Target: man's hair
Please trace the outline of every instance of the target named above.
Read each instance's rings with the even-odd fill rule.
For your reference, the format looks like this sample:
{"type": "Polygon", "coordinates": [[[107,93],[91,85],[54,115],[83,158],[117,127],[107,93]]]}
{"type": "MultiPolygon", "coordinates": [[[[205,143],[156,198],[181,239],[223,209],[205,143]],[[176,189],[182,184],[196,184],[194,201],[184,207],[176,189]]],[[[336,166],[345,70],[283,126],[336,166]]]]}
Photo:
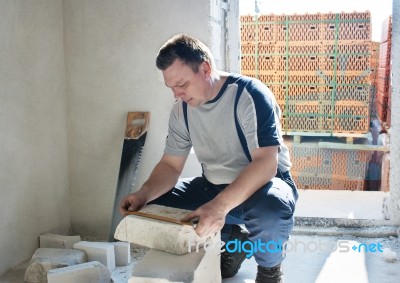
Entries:
{"type": "Polygon", "coordinates": [[[156,64],[157,68],[163,71],[169,67],[178,59],[191,68],[193,72],[197,73],[200,65],[204,62],[208,62],[214,71],[214,59],[212,54],[209,48],[203,43],[199,40],[188,35],[184,34],[178,34],[173,37],[166,42],[160,49],[157,56],[156,60],[156,64]]]}

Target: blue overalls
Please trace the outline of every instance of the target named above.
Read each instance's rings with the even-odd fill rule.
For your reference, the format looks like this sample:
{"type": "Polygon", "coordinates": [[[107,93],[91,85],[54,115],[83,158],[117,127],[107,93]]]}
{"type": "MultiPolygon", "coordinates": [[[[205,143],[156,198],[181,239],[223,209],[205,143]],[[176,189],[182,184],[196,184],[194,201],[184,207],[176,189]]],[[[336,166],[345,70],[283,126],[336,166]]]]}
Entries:
{"type": "MultiPolygon", "coordinates": [[[[288,240],[294,224],[294,215],[295,204],[298,197],[296,188],[291,180],[289,172],[283,173],[278,172],[279,177],[274,178],[264,186],[257,191],[244,202],[229,212],[226,218],[226,224],[222,232],[222,241],[226,242],[226,240],[229,235],[230,224],[244,224],[249,233],[249,241],[258,246],[258,248],[261,243],[262,249],[257,248],[257,252],[254,253],[255,260],[260,265],[266,267],[273,267],[281,263],[284,258],[281,248],[283,243],[288,240]]],[[[228,185],[215,185],[211,183],[203,176],[200,177],[181,179],[176,186],[170,191],[152,202],[151,203],[190,210],[194,210],[211,200],[228,185]]]]}

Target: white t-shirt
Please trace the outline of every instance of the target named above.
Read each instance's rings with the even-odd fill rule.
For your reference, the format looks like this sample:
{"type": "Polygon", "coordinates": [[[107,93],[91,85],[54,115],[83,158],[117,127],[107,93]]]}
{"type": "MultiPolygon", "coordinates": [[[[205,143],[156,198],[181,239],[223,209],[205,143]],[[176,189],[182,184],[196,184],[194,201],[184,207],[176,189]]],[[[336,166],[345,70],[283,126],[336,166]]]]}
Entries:
{"type": "Polygon", "coordinates": [[[270,89],[259,80],[235,74],[230,74],[217,96],[212,100],[203,105],[196,107],[187,106],[187,126],[185,119],[183,101],[178,101],[174,104],[170,116],[168,133],[164,153],[172,155],[187,156],[192,148],[202,166],[205,177],[213,184],[230,184],[249,163],[251,158],[250,154],[255,148],[280,145],[278,160],[278,169],[284,172],[290,170],[291,164],[288,149],[283,143],[281,132],[280,119],[281,111],[270,89]],[[243,133],[245,142],[240,142],[239,133],[243,133]],[[238,87],[243,89],[237,100],[238,87]]]}

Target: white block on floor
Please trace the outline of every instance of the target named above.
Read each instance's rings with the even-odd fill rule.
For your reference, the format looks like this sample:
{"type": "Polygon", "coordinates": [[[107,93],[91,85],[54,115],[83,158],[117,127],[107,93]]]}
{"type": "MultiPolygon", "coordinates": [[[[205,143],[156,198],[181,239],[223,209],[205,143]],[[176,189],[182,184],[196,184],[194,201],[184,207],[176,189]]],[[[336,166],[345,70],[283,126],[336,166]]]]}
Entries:
{"type": "MultiPolygon", "coordinates": [[[[184,225],[163,221],[135,215],[128,215],[120,222],[116,229],[114,237],[120,241],[124,241],[154,249],[156,249],[178,255],[182,255],[188,253],[189,247],[189,243],[200,244],[204,243],[206,239],[198,236],[191,225],[184,225]]],[[[171,218],[178,220],[182,219],[187,214],[191,212],[188,210],[180,209],[156,205],[149,205],[140,211],[143,212],[171,218]]]]}
{"type": "Polygon", "coordinates": [[[129,264],[131,260],[130,247],[130,243],[126,242],[111,242],[113,243],[110,243],[114,245],[115,255],[115,265],[118,266],[125,266],[129,264]]]}
{"type": "Polygon", "coordinates": [[[107,267],[100,263],[96,261],[91,262],[83,263],[78,265],[50,270],[47,275],[48,283],[69,283],[73,282],[102,283],[111,283],[111,272],[107,267]]]}
{"type": "Polygon", "coordinates": [[[82,241],[74,244],[73,248],[85,251],[88,257],[88,261],[97,261],[101,263],[107,267],[111,271],[115,269],[115,256],[114,245],[110,243],[104,242],[94,242],[82,241]]]}
{"type": "Polygon", "coordinates": [[[53,234],[49,233],[45,233],[45,234],[40,235],[39,239],[40,241],[40,248],[57,248],[72,249],[74,244],[81,241],[81,237],[79,236],[69,236],[53,234]]]}
{"type": "Polygon", "coordinates": [[[220,236],[219,232],[213,240],[207,243],[206,249],[201,248],[196,252],[195,247],[192,252],[184,255],[177,255],[152,249],[144,257],[144,258],[135,265],[132,274],[132,276],[127,283],[159,283],[163,282],[198,283],[217,283],[221,282],[220,261],[220,253],[221,247],[220,236]]]}
{"type": "Polygon", "coordinates": [[[35,252],[31,259],[28,267],[25,272],[24,281],[31,283],[43,283],[47,282],[47,272],[51,269],[60,268],[74,265],[82,263],[87,262],[87,256],[85,252],[80,250],[68,249],[39,248],[35,252]]]}

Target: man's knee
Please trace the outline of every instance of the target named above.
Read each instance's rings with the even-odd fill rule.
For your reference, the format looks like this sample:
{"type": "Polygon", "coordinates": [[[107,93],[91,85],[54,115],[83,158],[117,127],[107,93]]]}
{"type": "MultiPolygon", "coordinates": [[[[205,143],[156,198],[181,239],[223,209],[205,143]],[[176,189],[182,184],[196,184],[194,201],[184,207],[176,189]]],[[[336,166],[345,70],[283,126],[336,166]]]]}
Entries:
{"type": "Polygon", "coordinates": [[[257,214],[268,217],[288,218],[292,217],[294,212],[295,204],[293,193],[291,187],[281,180],[281,179],[275,178],[259,190],[249,198],[245,206],[245,210],[249,212],[253,215],[257,213],[257,214]]]}

